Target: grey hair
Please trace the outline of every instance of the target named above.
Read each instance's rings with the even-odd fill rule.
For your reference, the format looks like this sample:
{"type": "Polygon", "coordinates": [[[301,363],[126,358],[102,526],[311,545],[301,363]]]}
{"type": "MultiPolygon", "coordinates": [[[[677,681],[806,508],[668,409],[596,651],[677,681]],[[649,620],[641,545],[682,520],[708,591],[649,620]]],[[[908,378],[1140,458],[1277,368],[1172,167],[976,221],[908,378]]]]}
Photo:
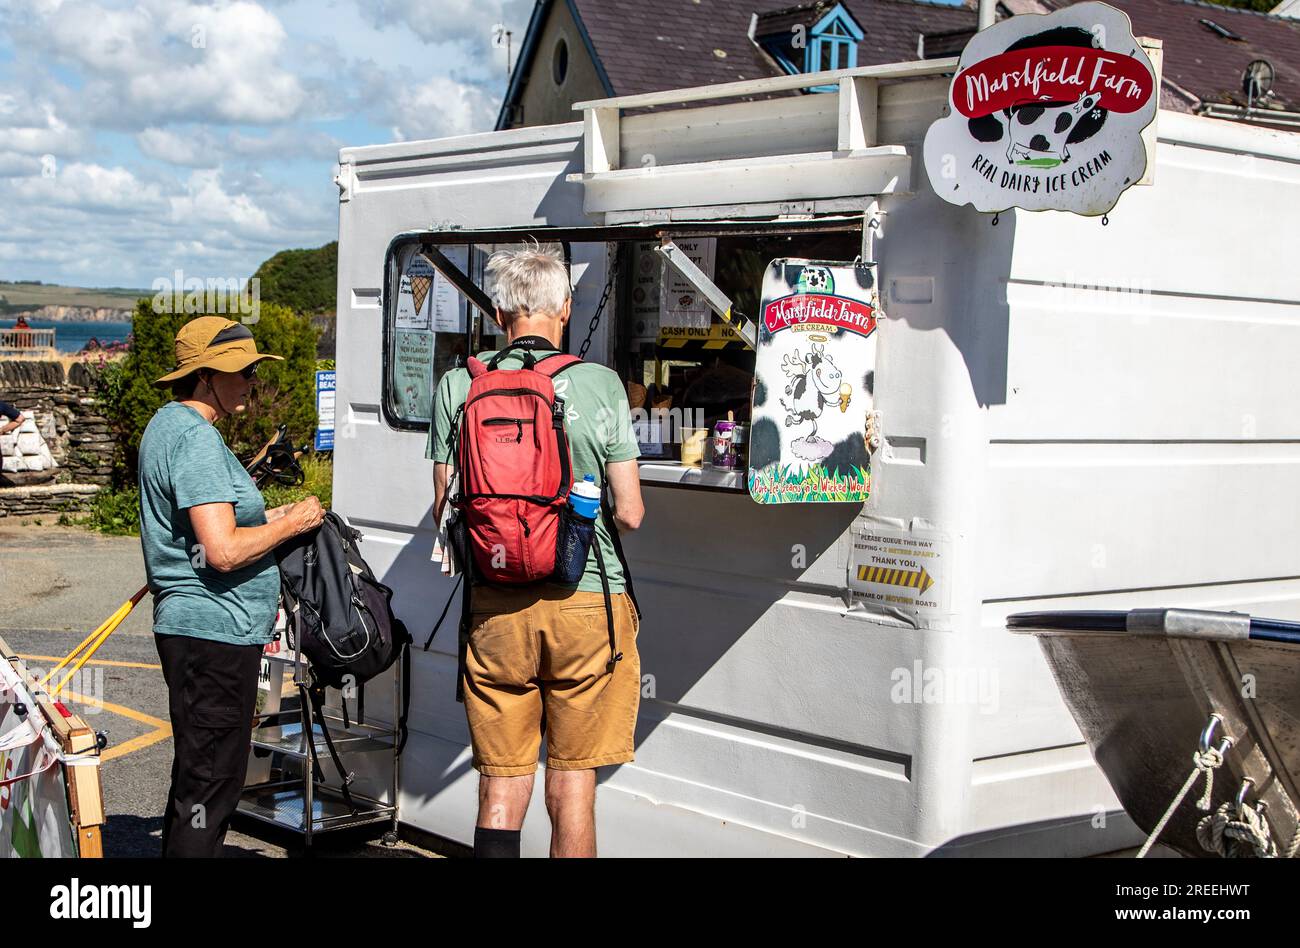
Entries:
{"type": "Polygon", "coordinates": [[[561,251],[556,246],[533,243],[516,248],[497,251],[490,257],[485,270],[494,280],[492,295],[494,304],[505,318],[523,315],[558,315],[571,295],[570,277],[561,251]]]}

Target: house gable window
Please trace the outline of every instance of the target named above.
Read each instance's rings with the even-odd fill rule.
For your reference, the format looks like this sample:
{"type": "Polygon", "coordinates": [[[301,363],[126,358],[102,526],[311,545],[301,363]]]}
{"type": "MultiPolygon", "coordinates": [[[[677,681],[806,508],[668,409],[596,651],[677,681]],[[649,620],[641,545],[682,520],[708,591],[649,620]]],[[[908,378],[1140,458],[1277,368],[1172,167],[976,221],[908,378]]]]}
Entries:
{"type": "MultiPolygon", "coordinates": [[[[858,44],[866,35],[863,29],[841,3],[829,4],[822,2],[811,8],[772,11],[756,18],[756,40],[787,73],[795,74],[856,67],[858,44]]],[[[834,91],[834,86],[813,87],[813,91],[834,91]]]]}
{"type": "MultiPolygon", "coordinates": [[[[837,4],[810,28],[804,72],[814,72],[857,67],[858,43],[866,36],[863,30],[841,4],[837,4]]],[[[835,91],[836,86],[814,87],[814,91],[835,91]]]]}

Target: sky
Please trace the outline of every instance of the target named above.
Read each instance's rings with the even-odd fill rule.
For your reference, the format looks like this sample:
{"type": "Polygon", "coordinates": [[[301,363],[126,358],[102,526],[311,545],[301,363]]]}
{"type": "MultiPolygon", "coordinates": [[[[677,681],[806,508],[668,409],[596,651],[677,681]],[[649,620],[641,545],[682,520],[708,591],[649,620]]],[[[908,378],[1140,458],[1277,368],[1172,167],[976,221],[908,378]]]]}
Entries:
{"type": "Polygon", "coordinates": [[[0,280],[39,280],[76,286],[150,288],[158,278],[246,279],[262,261],[281,249],[319,246],[337,238],[338,192],[333,180],[339,147],[442,137],[492,129],[506,83],[506,50],[493,45],[493,25],[503,23],[512,31],[515,54],[526,31],[533,0],[208,0],[0,0],[0,280]]]}

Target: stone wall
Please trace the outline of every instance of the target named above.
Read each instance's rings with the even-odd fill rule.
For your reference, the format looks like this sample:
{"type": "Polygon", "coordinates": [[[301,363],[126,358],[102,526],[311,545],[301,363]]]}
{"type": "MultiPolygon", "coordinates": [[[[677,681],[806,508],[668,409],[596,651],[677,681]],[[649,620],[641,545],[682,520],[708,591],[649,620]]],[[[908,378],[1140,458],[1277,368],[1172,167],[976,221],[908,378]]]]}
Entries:
{"type": "Polygon", "coordinates": [[[74,507],[84,507],[100,486],[110,483],[115,443],[107,421],[98,413],[91,380],[83,365],[74,362],[66,372],[62,363],[18,360],[0,360],[0,398],[26,411],[35,409],[37,422],[57,464],[53,485],[21,487],[0,487],[0,514],[57,512],[74,507]]]}
{"type": "Polygon", "coordinates": [[[100,485],[86,484],[52,484],[24,487],[0,487],[0,518],[47,514],[57,514],[85,509],[101,489],[100,485]]]}

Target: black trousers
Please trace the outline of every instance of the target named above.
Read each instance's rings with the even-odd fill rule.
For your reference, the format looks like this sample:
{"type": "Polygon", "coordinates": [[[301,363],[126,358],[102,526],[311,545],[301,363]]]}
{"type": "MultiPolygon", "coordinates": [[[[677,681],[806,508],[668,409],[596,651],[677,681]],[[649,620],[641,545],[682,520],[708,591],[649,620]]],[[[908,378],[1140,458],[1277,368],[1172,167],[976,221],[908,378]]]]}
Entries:
{"type": "Polygon", "coordinates": [[[157,634],[155,639],[169,693],[169,709],[173,732],[174,756],[162,835],[162,857],[219,857],[230,820],[235,811],[246,775],[262,647],[232,645],[189,636],[157,634]]]}

